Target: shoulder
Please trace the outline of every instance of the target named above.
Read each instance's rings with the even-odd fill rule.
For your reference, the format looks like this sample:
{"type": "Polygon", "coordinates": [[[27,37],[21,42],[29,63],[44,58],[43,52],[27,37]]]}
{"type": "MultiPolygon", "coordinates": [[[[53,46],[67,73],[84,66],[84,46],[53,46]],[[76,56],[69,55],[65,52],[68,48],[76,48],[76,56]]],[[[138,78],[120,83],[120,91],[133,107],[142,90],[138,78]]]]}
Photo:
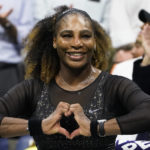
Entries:
{"type": "Polygon", "coordinates": [[[8,91],[10,92],[15,91],[19,91],[22,92],[20,91],[29,92],[36,92],[36,91],[41,89],[43,86],[42,87],[43,83],[43,82],[37,79],[25,79],[25,80],[16,85],[8,91]]]}
{"type": "Polygon", "coordinates": [[[104,85],[104,89],[114,90],[112,91],[116,90],[117,91],[120,89],[126,89],[130,88],[130,89],[134,87],[135,88],[140,88],[135,84],[137,83],[135,83],[131,80],[125,77],[118,75],[113,75],[108,73],[107,72],[108,76],[104,85]]]}
{"type": "Polygon", "coordinates": [[[136,93],[141,93],[141,89],[140,88],[136,83],[129,79],[121,76],[115,75],[109,75],[104,85],[103,84],[103,88],[105,99],[106,97],[109,98],[114,99],[114,101],[124,101],[130,97],[134,95],[135,96],[138,94],[136,93]]]}

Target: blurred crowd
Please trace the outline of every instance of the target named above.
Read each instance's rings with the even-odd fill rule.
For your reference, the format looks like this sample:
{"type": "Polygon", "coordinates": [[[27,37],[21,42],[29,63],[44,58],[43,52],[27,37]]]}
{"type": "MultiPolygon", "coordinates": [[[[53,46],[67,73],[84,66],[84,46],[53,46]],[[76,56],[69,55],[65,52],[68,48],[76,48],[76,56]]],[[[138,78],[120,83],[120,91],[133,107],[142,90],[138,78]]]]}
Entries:
{"type": "MultiPolygon", "coordinates": [[[[25,57],[24,46],[26,38],[35,24],[41,19],[53,14],[56,7],[62,5],[66,5],[71,8],[75,7],[84,10],[88,12],[92,18],[96,20],[104,29],[111,41],[111,46],[108,52],[108,64],[107,71],[115,75],[120,75],[128,78],[134,81],[148,94],[150,94],[150,81],[149,77],[150,69],[150,1],[148,0],[88,0],[46,0],[0,0],[0,96],[4,95],[8,90],[16,84],[20,82],[24,79],[24,59],[25,57]]],[[[0,138],[0,150],[23,150],[33,143],[32,137],[28,136],[18,137],[12,139],[8,139],[0,138]],[[15,146],[12,146],[11,141],[16,141],[15,146]]],[[[127,135],[133,140],[150,140],[150,136],[149,133],[144,133],[141,135],[127,135]]],[[[118,136],[116,141],[120,139],[125,139],[126,137],[122,136],[118,136]]]]}

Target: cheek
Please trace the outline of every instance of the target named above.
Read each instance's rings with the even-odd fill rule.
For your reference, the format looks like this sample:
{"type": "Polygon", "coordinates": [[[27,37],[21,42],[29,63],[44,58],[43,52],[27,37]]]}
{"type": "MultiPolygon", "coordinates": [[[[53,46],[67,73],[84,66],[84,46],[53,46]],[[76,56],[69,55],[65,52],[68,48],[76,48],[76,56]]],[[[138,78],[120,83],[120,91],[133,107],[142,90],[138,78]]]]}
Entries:
{"type": "Polygon", "coordinates": [[[94,50],[95,47],[96,49],[96,44],[94,39],[90,39],[92,40],[85,41],[83,42],[85,46],[89,48],[89,50],[94,50]]]}
{"type": "Polygon", "coordinates": [[[59,57],[60,58],[64,57],[65,53],[65,50],[58,48],[57,49],[57,53],[59,57]]]}
{"type": "Polygon", "coordinates": [[[85,45],[86,48],[88,52],[93,53],[95,48],[96,48],[94,44],[93,43],[89,43],[85,45]]]}
{"type": "Polygon", "coordinates": [[[57,45],[57,50],[58,48],[60,52],[61,51],[65,52],[69,47],[68,43],[64,42],[65,41],[60,41],[57,45]]]}

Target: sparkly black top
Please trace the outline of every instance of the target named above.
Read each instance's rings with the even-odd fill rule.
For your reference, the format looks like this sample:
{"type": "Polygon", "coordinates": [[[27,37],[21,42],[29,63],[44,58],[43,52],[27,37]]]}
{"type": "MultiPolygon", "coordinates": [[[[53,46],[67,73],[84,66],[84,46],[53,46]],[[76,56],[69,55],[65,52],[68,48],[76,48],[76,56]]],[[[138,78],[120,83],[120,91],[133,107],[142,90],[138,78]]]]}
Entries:
{"type": "MultiPolygon", "coordinates": [[[[53,81],[48,85],[38,80],[27,80],[21,83],[8,92],[3,98],[0,98],[0,108],[1,120],[5,116],[19,117],[32,118],[38,118],[42,119],[45,118],[54,111],[59,101],[65,101],[69,103],[79,103],[82,105],[84,112],[88,118],[92,120],[95,119],[99,120],[102,119],[110,119],[116,117],[122,133],[126,134],[130,134],[145,131],[146,129],[150,129],[149,124],[150,120],[145,118],[144,113],[150,113],[150,97],[140,90],[138,86],[131,81],[125,78],[117,76],[110,75],[106,72],[102,72],[96,80],[92,84],[85,88],[81,90],[77,91],[67,91],[61,88],[53,81]]],[[[72,140],[66,139],[66,137],[62,135],[58,134],[52,135],[43,135],[34,135],[35,142],[39,150],[82,150],[86,149],[93,150],[113,150],[115,146],[115,136],[109,136],[96,138],[80,136],[76,137],[72,140]]],[[[71,118],[65,118],[60,122],[65,125],[69,132],[78,127],[74,119],[70,117],[71,118]]]]}

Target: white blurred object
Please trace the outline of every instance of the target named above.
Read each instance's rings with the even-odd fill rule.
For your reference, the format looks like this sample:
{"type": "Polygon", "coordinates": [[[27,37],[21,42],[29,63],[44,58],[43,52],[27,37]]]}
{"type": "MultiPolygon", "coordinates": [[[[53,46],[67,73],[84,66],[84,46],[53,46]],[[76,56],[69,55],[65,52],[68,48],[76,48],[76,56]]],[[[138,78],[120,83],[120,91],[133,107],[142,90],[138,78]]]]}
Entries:
{"type": "Polygon", "coordinates": [[[72,7],[84,10],[85,11],[94,19],[99,22],[106,28],[107,28],[108,23],[105,22],[105,20],[107,21],[110,19],[104,19],[108,17],[109,8],[110,0],[90,1],[92,0],[41,0],[34,0],[35,12],[35,18],[36,20],[40,20],[40,19],[44,18],[44,17],[54,13],[54,8],[55,8],[62,5],[67,5],[68,7],[72,7]]]}
{"type": "Polygon", "coordinates": [[[108,19],[109,19],[109,24],[108,26],[109,32],[110,38],[111,36],[113,46],[116,47],[129,43],[134,43],[138,34],[140,30],[140,28],[143,23],[139,20],[138,15],[139,11],[142,9],[144,9],[150,12],[150,0],[111,0],[110,12],[109,16],[110,15],[108,19]]]}
{"type": "Polygon", "coordinates": [[[120,63],[115,65],[115,66],[112,71],[111,74],[116,75],[122,76],[127,78],[131,80],[132,80],[133,66],[134,62],[137,60],[142,58],[143,57],[139,57],[137,58],[131,59],[120,63]]]}

